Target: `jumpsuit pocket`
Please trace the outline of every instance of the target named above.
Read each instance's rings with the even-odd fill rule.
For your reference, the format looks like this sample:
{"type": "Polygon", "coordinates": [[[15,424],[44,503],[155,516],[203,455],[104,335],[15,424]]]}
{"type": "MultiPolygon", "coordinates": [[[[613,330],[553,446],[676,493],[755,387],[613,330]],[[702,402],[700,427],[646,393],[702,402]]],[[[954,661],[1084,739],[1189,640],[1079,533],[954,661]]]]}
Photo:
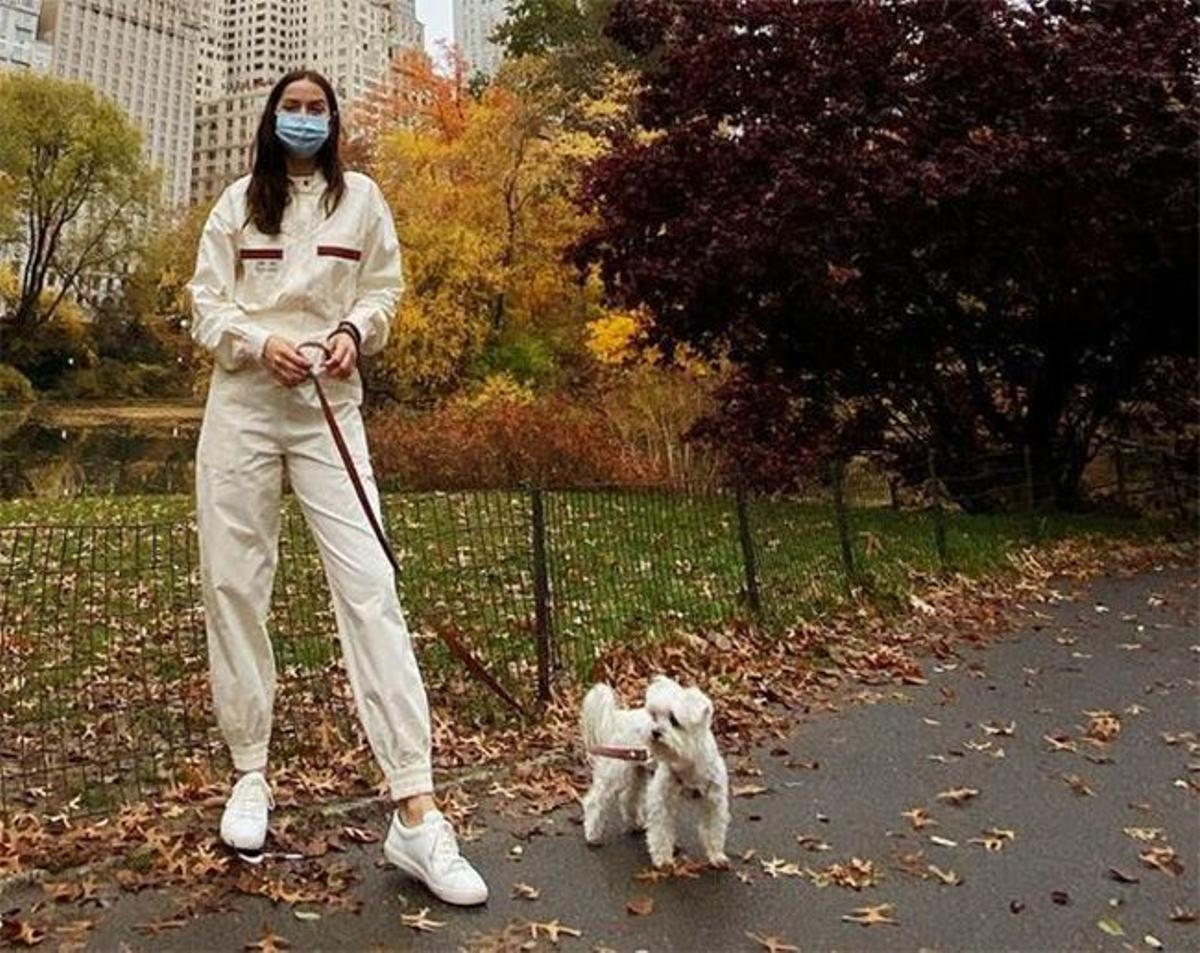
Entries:
{"type": "Polygon", "coordinates": [[[334,241],[318,243],[316,249],[317,272],[320,276],[319,291],[325,317],[335,323],[347,314],[354,301],[363,252],[353,241],[334,241]]]}
{"type": "Polygon", "coordinates": [[[276,246],[253,246],[239,248],[238,255],[244,297],[247,303],[257,307],[267,307],[271,305],[280,285],[284,267],[284,248],[276,246]]]}

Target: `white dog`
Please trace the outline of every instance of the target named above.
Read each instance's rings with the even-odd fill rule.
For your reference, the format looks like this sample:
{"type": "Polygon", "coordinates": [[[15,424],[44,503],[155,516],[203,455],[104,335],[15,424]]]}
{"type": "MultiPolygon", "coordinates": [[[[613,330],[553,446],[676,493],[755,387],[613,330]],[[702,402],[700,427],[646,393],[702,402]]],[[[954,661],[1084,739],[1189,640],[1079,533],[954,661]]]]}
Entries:
{"type": "Polygon", "coordinates": [[[619,709],[612,689],[605,682],[594,685],[584,698],[581,717],[583,738],[593,767],[593,781],[583,800],[585,838],[589,844],[600,843],[611,807],[618,806],[627,828],[645,829],[651,861],[657,867],[672,865],[676,841],[676,822],[686,802],[694,799],[699,810],[698,835],[708,863],[718,867],[728,865],[724,842],[730,818],[727,769],[711,730],[712,702],[698,687],[684,689],[668,676],[656,675],[647,686],[644,708],[619,709]],[[598,746],[649,750],[650,761],[636,762],[590,753],[598,746]]]}

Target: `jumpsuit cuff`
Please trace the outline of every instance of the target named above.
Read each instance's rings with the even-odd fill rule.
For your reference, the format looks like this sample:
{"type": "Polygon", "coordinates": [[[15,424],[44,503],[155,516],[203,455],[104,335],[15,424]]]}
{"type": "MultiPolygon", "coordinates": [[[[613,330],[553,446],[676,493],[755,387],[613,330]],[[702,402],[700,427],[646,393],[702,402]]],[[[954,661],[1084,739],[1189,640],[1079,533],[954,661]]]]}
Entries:
{"type": "Polygon", "coordinates": [[[243,747],[230,747],[230,753],[235,769],[241,772],[254,771],[263,771],[267,766],[268,742],[255,745],[243,747]]]}
{"type": "Polygon", "coordinates": [[[260,328],[248,324],[237,326],[237,332],[244,337],[246,350],[252,355],[253,359],[257,362],[262,360],[266,342],[270,334],[260,328]]]}
{"type": "Polygon", "coordinates": [[[387,780],[392,801],[398,801],[421,794],[432,794],[434,789],[431,769],[428,764],[419,764],[387,773],[387,780]]]}

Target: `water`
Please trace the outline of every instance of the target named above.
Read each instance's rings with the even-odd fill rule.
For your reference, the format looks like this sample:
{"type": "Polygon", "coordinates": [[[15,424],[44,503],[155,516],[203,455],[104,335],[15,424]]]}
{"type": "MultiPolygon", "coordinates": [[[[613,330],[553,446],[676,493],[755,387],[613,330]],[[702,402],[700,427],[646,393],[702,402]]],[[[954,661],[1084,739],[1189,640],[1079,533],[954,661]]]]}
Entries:
{"type": "Polygon", "coordinates": [[[192,488],[194,454],[203,406],[195,404],[139,403],[38,403],[29,405],[0,405],[0,499],[34,498],[59,499],[88,495],[118,495],[136,493],[188,493],[192,488]]]}

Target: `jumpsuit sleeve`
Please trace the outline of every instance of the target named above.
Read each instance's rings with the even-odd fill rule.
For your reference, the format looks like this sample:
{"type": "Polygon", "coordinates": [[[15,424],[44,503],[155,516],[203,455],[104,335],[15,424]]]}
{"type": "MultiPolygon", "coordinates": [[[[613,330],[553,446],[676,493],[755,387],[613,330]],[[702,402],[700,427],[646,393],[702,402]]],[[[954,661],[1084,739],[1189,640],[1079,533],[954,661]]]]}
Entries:
{"type": "Polygon", "coordinates": [[[237,256],[231,194],[228,189],[213,208],[205,224],[199,243],[194,274],[187,287],[191,299],[193,319],[190,330],[192,339],[211,352],[218,363],[227,370],[234,371],[261,357],[268,334],[248,320],[244,311],[234,300],[237,256]]]}
{"type": "Polygon", "coordinates": [[[358,277],[356,299],[345,319],[358,329],[361,339],[361,354],[366,355],[373,354],[383,349],[388,339],[390,325],[404,288],[400,249],[391,211],[378,185],[371,181],[370,221],[366,231],[363,257],[358,277]]]}

